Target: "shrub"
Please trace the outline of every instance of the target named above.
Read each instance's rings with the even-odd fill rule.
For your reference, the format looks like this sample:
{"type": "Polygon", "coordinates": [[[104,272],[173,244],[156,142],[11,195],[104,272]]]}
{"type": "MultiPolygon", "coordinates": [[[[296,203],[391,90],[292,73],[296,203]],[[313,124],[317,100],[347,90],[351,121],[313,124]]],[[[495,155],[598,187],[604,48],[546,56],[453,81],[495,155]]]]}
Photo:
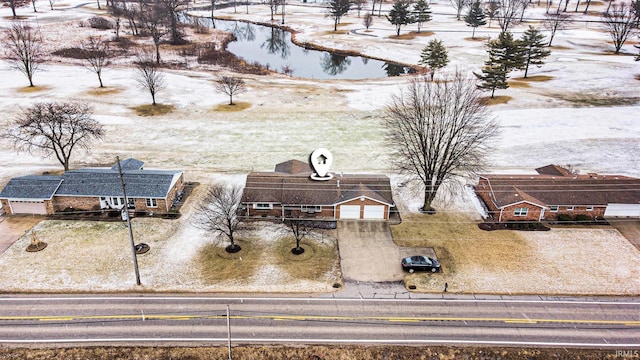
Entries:
{"type": "Polygon", "coordinates": [[[563,222],[572,221],[572,216],[568,214],[559,214],[557,218],[557,220],[563,222]]]}
{"type": "Polygon", "coordinates": [[[96,16],[91,18],[88,21],[90,27],[97,29],[105,30],[112,29],[112,24],[108,19],[101,17],[96,16]]]}
{"type": "Polygon", "coordinates": [[[580,222],[590,222],[593,220],[591,216],[584,214],[580,214],[576,215],[575,221],[580,222]]]}
{"type": "Polygon", "coordinates": [[[84,59],[84,53],[82,49],[77,47],[71,47],[69,48],[65,48],[54,51],[52,54],[56,56],[71,58],[76,59],[84,59]]]}

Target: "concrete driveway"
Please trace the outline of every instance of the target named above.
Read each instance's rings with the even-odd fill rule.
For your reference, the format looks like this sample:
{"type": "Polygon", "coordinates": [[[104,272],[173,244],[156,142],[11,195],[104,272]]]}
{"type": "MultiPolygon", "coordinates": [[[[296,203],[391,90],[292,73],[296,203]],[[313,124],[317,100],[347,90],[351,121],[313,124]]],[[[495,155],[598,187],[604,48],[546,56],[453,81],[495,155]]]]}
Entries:
{"type": "Polygon", "coordinates": [[[18,239],[42,220],[42,217],[24,216],[2,216],[0,219],[0,256],[18,239]]]}
{"type": "Polygon", "coordinates": [[[402,269],[400,263],[402,258],[411,255],[425,255],[434,257],[435,255],[432,249],[416,248],[403,248],[396,246],[392,239],[389,224],[383,221],[339,221],[337,225],[339,249],[344,280],[370,282],[390,282],[403,280],[406,274],[402,269]]]}

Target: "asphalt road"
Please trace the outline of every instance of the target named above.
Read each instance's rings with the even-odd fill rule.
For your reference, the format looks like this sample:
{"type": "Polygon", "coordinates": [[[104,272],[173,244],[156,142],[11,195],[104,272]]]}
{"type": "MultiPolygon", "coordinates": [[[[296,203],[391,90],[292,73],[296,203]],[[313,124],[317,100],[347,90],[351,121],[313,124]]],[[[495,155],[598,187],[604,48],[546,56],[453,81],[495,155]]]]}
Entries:
{"type": "Polygon", "coordinates": [[[101,296],[18,295],[0,297],[0,346],[73,345],[226,345],[230,328],[231,344],[315,344],[480,344],[484,345],[590,347],[619,349],[640,348],[640,298],[598,299],[539,300],[527,298],[499,299],[438,298],[420,299],[275,298],[195,296],[107,295],[101,296]]]}

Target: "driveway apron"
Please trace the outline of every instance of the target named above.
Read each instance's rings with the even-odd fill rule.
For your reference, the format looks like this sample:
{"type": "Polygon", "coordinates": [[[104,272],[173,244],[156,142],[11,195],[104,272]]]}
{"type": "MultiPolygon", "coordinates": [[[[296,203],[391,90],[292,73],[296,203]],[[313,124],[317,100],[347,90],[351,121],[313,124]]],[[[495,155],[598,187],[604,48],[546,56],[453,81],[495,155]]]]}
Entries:
{"type": "Polygon", "coordinates": [[[400,281],[405,277],[400,265],[401,256],[399,248],[393,243],[388,222],[381,221],[354,221],[339,221],[337,226],[339,247],[343,277],[348,281],[381,282],[400,281]]]}
{"type": "Polygon", "coordinates": [[[22,216],[10,216],[4,217],[3,215],[0,219],[0,255],[1,255],[29,230],[42,220],[42,217],[22,216]]]}

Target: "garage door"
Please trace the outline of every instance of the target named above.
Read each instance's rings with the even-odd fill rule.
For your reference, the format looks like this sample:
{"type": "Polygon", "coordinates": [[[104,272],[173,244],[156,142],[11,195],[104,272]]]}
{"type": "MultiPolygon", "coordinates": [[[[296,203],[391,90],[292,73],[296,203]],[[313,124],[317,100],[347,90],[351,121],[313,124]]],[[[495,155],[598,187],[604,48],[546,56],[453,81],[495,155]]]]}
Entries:
{"type": "Polygon", "coordinates": [[[608,204],[604,216],[607,217],[640,217],[640,204],[608,204]]]}
{"type": "Polygon", "coordinates": [[[374,205],[365,205],[364,208],[364,219],[384,219],[385,217],[385,208],[384,206],[374,205]]]}
{"type": "Polygon", "coordinates": [[[14,214],[41,214],[45,215],[47,214],[45,205],[43,201],[11,201],[10,204],[12,210],[14,214]]]}
{"type": "Polygon", "coordinates": [[[340,208],[340,219],[360,219],[360,206],[358,205],[341,205],[340,208]]]}

